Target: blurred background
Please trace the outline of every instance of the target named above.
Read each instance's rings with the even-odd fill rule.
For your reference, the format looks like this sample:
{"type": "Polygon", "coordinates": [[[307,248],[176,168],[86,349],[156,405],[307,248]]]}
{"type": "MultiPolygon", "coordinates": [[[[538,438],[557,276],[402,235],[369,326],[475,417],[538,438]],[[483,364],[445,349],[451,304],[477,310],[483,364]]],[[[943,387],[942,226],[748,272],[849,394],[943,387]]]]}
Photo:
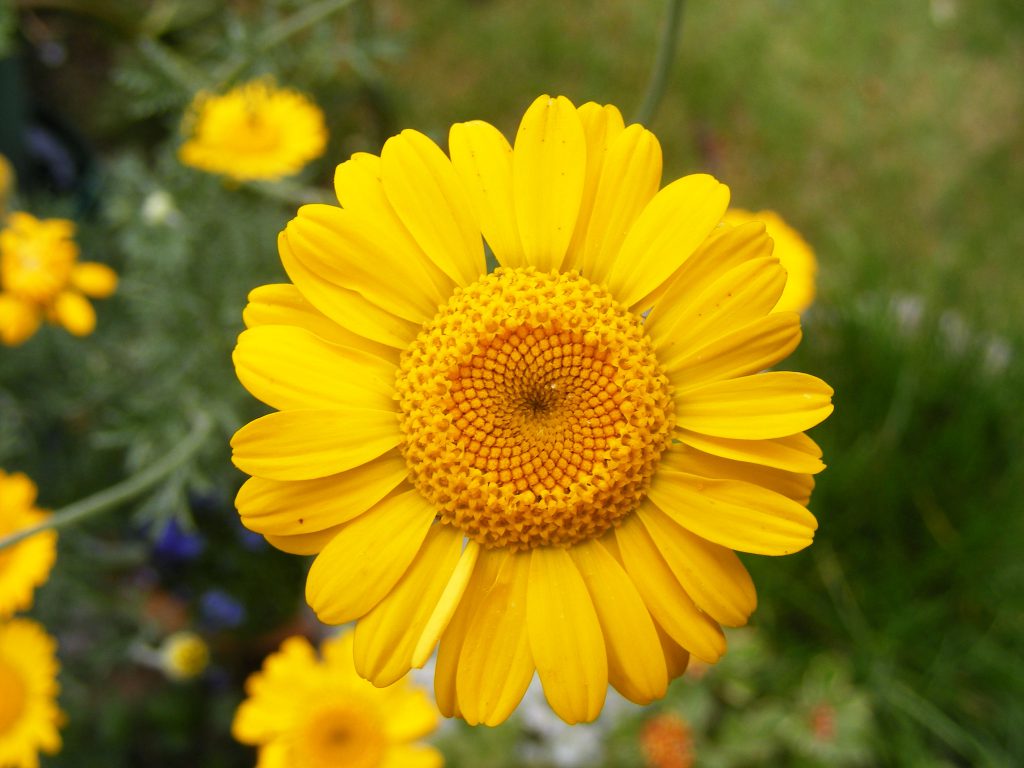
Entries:
{"type": "MultiPolygon", "coordinates": [[[[828,465],[810,502],[821,526],[813,547],[785,559],[743,557],[758,586],[760,606],[749,627],[730,633],[730,653],[716,668],[694,667],[650,708],[613,702],[594,726],[564,729],[538,704],[494,730],[448,723],[435,739],[451,766],[1008,766],[1024,764],[1024,360],[1024,215],[1024,6],[1016,0],[740,0],[685,3],[678,51],[652,128],[665,150],[665,179],[709,171],[731,187],[734,206],[780,213],[816,251],[819,265],[817,302],[804,314],[804,343],[784,367],[818,374],[835,387],[836,413],[813,433],[828,465]]],[[[7,207],[76,221],[82,258],[111,264],[122,278],[117,294],[98,305],[98,330],[83,340],[49,326],[21,347],[0,348],[0,467],[32,476],[44,508],[60,509],[153,464],[191,435],[198,418],[214,425],[189,460],[145,496],[61,534],[57,564],[30,611],[59,641],[64,748],[44,766],[251,766],[255,752],[232,741],[228,728],[246,676],[290,633],[320,634],[302,599],[306,562],[271,548],[239,525],[232,498],[244,478],[229,465],[229,434],[262,411],[238,384],[229,359],[249,289],[282,279],[275,238],[300,203],[329,196],[334,166],[356,151],[377,152],[388,135],[413,126],[443,144],[452,122],[483,118],[511,136],[525,107],[541,92],[618,105],[628,119],[640,106],[665,21],[666,3],[649,0],[374,0],[4,0],[0,7],[0,150],[17,170],[7,207]],[[265,75],[309,95],[325,111],[330,140],[325,155],[285,183],[232,184],[179,163],[182,116],[195,94],[265,75]],[[198,633],[210,646],[210,665],[193,679],[175,680],[153,663],[153,649],[183,628],[198,633]]]]}

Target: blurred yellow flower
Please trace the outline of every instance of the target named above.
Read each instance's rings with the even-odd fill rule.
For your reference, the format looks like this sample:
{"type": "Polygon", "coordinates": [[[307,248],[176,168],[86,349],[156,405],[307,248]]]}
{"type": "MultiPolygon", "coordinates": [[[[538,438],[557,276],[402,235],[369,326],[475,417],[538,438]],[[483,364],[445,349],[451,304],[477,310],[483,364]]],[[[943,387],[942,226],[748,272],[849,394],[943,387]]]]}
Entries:
{"type": "Polygon", "coordinates": [[[795,229],[790,226],[774,211],[766,210],[753,213],[742,209],[731,208],[723,218],[724,224],[736,226],[753,221],[761,221],[765,226],[768,234],[774,242],[773,255],[777,257],[787,273],[786,286],[774,310],[778,312],[787,311],[802,312],[813,303],[816,293],[817,262],[812,248],[795,229]]]}
{"type": "Polygon", "coordinates": [[[15,175],[13,167],[4,155],[0,154],[0,221],[1,223],[6,214],[8,202],[15,184],[15,175]]]}
{"type": "Polygon", "coordinates": [[[76,336],[88,335],[94,330],[96,321],[95,311],[85,297],[106,298],[116,290],[117,276],[109,266],[93,262],[78,262],[78,248],[73,239],[74,223],[64,219],[38,219],[24,212],[15,212],[8,217],[7,226],[0,230],[0,341],[7,345],[18,345],[32,336],[44,318],[61,325],[76,336]]]}
{"type": "MultiPolygon", "coordinates": [[[[14,613],[32,607],[34,589],[47,581],[56,556],[57,533],[49,529],[36,534],[0,551],[0,619],[8,617],[14,613]]],[[[34,507],[37,491],[35,484],[23,473],[8,474],[0,469],[0,538],[39,523],[48,517],[49,513],[34,507]]]]}
{"type": "Polygon", "coordinates": [[[742,626],[756,607],[755,586],[734,550],[771,555],[789,554],[810,545],[818,523],[804,505],[821,464],[819,448],[804,433],[831,413],[831,387],[801,372],[762,372],[792,353],[802,334],[797,313],[772,313],[786,279],[762,223],[721,229],[729,190],[709,175],[690,175],[661,188],[661,149],[653,133],[624,122],[617,108],[542,96],[529,106],[512,147],[497,129],[480,120],[451,127],[450,158],[424,134],[407,130],[387,141],[380,157],[360,153],[336,169],[335,188],[342,207],[305,205],[278,238],[281,261],[294,284],[265,286],[252,293],[233,361],[242,385],[277,411],[243,426],[232,439],[234,464],[251,476],[236,498],[243,523],[285,551],[318,555],[309,572],[305,597],[324,623],[355,622],[356,669],[379,686],[424,663],[440,640],[434,688],[441,711],[475,723],[498,724],[514,711],[536,672],[553,711],[569,723],[594,720],[603,707],[608,685],[639,704],[658,699],[693,656],[712,663],[726,651],[722,626],[742,626]],[[481,240],[486,238],[501,268],[489,273],[481,240]]]}
{"type": "Polygon", "coordinates": [[[259,747],[258,768],[435,768],[444,764],[441,754],[433,747],[412,743],[435,730],[439,716],[425,693],[404,678],[379,689],[357,675],[353,663],[353,641],[351,631],[322,642],[320,659],[306,638],[298,636],[286,639],[279,650],[266,658],[262,670],[251,675],[246,684],[247,699],[239,705],[231,731],[238,741],[259,747]]]}
{"type": "Polygon", "coordinates": [[[63,722],[63,714],[55,703],[60,688],[57,679],[59,665],[56,658],[56,643],[38,623],[25,619],[14,619],[0,622],[0,766],[7,768],[38,768],[40,751],[53,755],[62,748],[58,728],[63,722]]]}
{"type": "Polygon", "coordinates": [[[269,80],[262,79],[243,84],[222,95],[200,92],[195,98],[183,122],[183,130],[188,138],[179,150],[180,162],[207,172],[224,175],[238,181],[276,179],[297,173],[308,163],[322,154],[326,145],[327,135],[323,114],[318,106],[301,93],[276,86],[269,80]]]}
{"type": "Polygon", "coordinates": [[[199,676],[205,671],[209,663],[210,654],[208,645],[197,633],[190,631],[179,631],[166,638],[157,652],[160,667],[168,677],[174,680],[188,680],[199,676]]]}

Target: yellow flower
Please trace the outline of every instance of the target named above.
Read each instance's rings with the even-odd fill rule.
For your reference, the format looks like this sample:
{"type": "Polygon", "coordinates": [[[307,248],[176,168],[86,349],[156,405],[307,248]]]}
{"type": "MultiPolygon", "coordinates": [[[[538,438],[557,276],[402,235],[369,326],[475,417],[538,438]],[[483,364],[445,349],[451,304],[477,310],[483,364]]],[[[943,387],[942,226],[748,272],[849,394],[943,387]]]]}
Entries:
{"type": "Polygon", "coordinates": [[[323,153],[328,138],[322,111],[305,96],[293,90],[275,87],[269,80],[256,80],[239,86],[222,95],[199,92],[185,117],[183,129],[188,137],[178,152],[182,163],[210,173],[221,174],[239,181],[275,179],[294,174],[323,153]]]}
{"type": "Polygon", "coordinates": [[[94,330],[96,321],[95,311],[85,297],[106,298],[116,290],[117,276],[108,266],[93,262],[78,262],[78,248],[73,239],[74,223],[64,219],[37,219],[28,213],[16,212],[9,216],[7,226],[0,231],[0,341],[8,345],[18,345],[33,335],[44,318],[61,325],[76,336],[88,335],[94,330]]]}
{"type": "Polygon", "coordinates": [[[6,157],[0,153],[0,221],[4,218],[6,214],[8,201],[15,186],[16,178],[13,167],[6,157]]]}
{"type": "MultiPolygon", "coordinates": [[[[12,546],[0,550],[0,620],[14,613],[32,607],[34,589],[46,582],[56,557],[56,531],[48,530],[36,534],[12,546]]],[[[0,538],[39,523],[48,517],[49,513],[33,507],[37,492],[35,484],[23,473],[8,474],[0,469],[0,538]]]]}
{"type": "Polygon", "coordinates": [[[754,213],[742,209],[732,208],[722,217],[725,224],[735,226],[754,221],[764,222],[768,235],[774,242],[774,253],[788,274],[785,288],[776,306],[774,311],[792,311],[801,312],[809,307],[814,301],[816,290],[817,261],[813,250],[797,231],[790,226],[776,212],[767,210],[754,213]]]}
{"type": "Polygon", "coordinates": [[[208,644],[196,632],[186,631],[179,631],[168,637],[161,646],[158,652],[159,665],[168,677],[174,680],[187,680],[192,679],[202,674],[208,666],[210,656],[208,644]]]}
{"type": "Polygon", "coordinates": [[[59,665],[56,658],[56,643],[38,623],[25,619],[0,621],[0,766],[7,768],[38,768],[40,751],[53,755],[61,749],[61,739],[57,729],[63,723],[63,715],[55,702],[60,688],[57,679],[59,665]]]}
{"type": "Polygon", "coordinates": [[[434,768],[443,764],[442,755],[432,747],[411,743],[436,729],[437,713],[424,692],[403,679],[379,689],[357,675],[353,663],[353,644],[351,631],[321,643],[322,660],[303,636],[287,638],[278,651],[266,658],[262,670],[250,676],[246,684],[248,698],[239,705],[231,730],[238,741],[259,747],[258,768],[434,768]]]}
{"type": "Polygon", "coordinates": [[[237,375],[250,392],[278,411],[243,426],[232,439],[235,465],[250,475],[236,501],[244,524],[287,552],[319,553],[307,577],[306,600],[327,624],[356,621],[356,669],[380,686],[423,664],[440,638],[434,686],[441,712],[475,723],[499,724],[516,708],[536,670],[553,710],[569,723],[593,720],[602,708],[608,684],[636,703],[657,700],[693,656],[712,663],[726,650],[721,626],[744,625],[757,602],[750,577],[733,550],[779,556],[809,545],[817,522],[804,506],[821,465],[819,448],[803,433],[831,413],[831,387],[806,373],[763,372],[793,351],[802,333],[797,313],[771,313],[786,278],[761,223],[720,229],[729,191],[709,175],[686,176],[659,190],[662,152],[654,135],[637,124],[626,127],[616,108],[543,96],[527,109],[512,148],[494,127],[479,121],[452,126],[449,158],[427,137],[410,129],[386,142],[380,157],[360,153],[338,167],[334,181],[341,206],[305,205],[278,238],[281,259],[292,283],[253,290],[234,358],[237,375]],[[503,267],[488,275],[481,235],[503,267]]]}

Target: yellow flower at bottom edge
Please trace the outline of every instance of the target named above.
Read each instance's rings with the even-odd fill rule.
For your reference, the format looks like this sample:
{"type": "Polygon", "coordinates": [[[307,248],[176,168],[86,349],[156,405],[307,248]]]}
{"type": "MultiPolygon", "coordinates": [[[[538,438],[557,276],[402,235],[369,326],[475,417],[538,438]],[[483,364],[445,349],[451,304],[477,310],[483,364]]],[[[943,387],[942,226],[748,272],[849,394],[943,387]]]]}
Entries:
{"type": "Polygon", "coordinates": [[[78,262],[78,248],[73,239],[74,223],[64,219],[38,219],[24,212],[14,212],[8,218],[7,225],[0,232],[0,342],[11,346],[21,344],[33,335],[44,318],[61,325],[76,336],[86,336],[94,331],[96,320],[95,311],[85,296],[105,299],[116,290],[117,276],[108,266],[93,262],[78,262]]]}
{"type": "Polygon", "coordinates": [[[262,670],[250,676],[246,684],[248,698],[239,705],[231,731],[238,741],[259,747],[258,768],[434,768],[443,764],[442,755],[432,747],[411,743],[434,731],[439,717],[424,692],[404,678],[387,687],[377,688],[357,675],[353,662],[353,644],[351,631],[322,642],[320,659],[306,638],[298,636],[286,639],[279,650],[266,658],[262,670]]]}
{"type": "MultiPolygon", "coordinates": [[[[56,557],[57,534],[54,530],[48,530],[36,534],[12,546],[0,550],[0,619],[32,606],[34,589],[47,581],[56,557]]],[[[0,538],[40,523],[48,517],[49,513],[34,507],[37,491],[35,484],[23,473],[8,474],[0,469],[0,538]]]]}
{"type": "Polygon", "coordinates": [[[734,226],[756,221],[764,223],[767,233],[774,242],[774,253],[787,273],[786,286],[774,310],[802,312],[813,303],[816,293],[817,262],[813,250],[803,237],[776,213],[768,210],[753,213],[742,209],[732,208],[722,217],[725,224],[734,226]]]}
{"type": "Polygon", "coordinates": [[[322,154],[326,145],[327,133],[322,112],[312,101],[297,91],[276,87],[268,80],[255,80],[219,95],[202,92],[196,96],[184,120],[183,129],[188,137],[179,150],[179,159],[186,165],[211,173],[224,175],[238,181],[279,178],[297,173],[308,163],[322,154]]]}
{"type": "Polygon", "coordinates": [[[65,718],[55,702],[59,691],[57,676],[59,670],[54,639],[36,622],[25,619],[0,621],[0,766],[7,768],[38,768],[40,751],[52,755],[61,749],[61,740],[58,729],[65,718]]]}
{"type": "Polygon", "coordinates": [[[757,604],[752,580],[734,551],[783,555],[810,545],[817,523],[806,507],[822,452],[804,433],[831,413],[831,387],[810,374],[763,371],[785,358],[800,342],[799,315],[772,312],[787,279],[761,223],[722,229],[729,190],[707,174],[683,177],[660,190],[661,154],[657,139],[640,125],[625,126],[617,109],[544,96],[529,106],[512,147],[496,128],[480,121],[454,125],[449,140],[451,159],[427,137],[410,129],[387,141],[380,156],[358,154],[337,168],[335,186],[341,206],[305,205],[278,238],[282,262],[293,283],[253,290],[233,359],[238,377],[252,394],[277,410],[244,426],[233,436],[233,461],[249,478],[236,499],[242,522],[284,551],[318,555],[308,575],[305,598],[326,623],[355,622],[355,669],[379,686],[424,663],[440,640],[434,687],[441,712],[475,723],[499,724],[515,709],[536,672],[554,712],[570,723],[595,719],[610,685],[638,704],[658,699],[693,656],[712,663],[726,651],[722,626],[743,626],[757,604]],[[488,274],[482,239],[486,240],[502,268],[488,274]]]}

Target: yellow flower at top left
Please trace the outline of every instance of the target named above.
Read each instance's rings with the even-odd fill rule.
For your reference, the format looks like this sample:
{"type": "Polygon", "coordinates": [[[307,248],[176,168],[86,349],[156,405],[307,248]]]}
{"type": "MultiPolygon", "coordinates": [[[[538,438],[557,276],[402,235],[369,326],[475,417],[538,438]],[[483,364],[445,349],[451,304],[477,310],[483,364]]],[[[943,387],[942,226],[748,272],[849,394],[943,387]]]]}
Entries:
{"type": "Polygon", "coordinates": [[[96,322],[95,311],[86,297],[107,298],[117,289],[117,275],[110,267],[96,262],[78,262],[79,250],[73,239],[74,223],[64,219],[37,219],[28,213],[16,212],[10,215],[0,234],[0,342],[9,346],[21,344],[34,334],[44,318],[63,327],[76,336],[86,336],[94,330],[96,322]]]}
{"type": "MultiPolygon", "coordinates": [[[[0,619],[4,619],[21,610],[32,607],[34,589],[46,582],[55,560],[57,535],[55,531],[47,530],[34,535],[10,547],[0,550],[0,619]]],[[[37,488],[27,476],[21,473],[8,474],[0,469],[0,538],[37,524],[46,519],[50,514],[35,507],[37,488]]]]}

